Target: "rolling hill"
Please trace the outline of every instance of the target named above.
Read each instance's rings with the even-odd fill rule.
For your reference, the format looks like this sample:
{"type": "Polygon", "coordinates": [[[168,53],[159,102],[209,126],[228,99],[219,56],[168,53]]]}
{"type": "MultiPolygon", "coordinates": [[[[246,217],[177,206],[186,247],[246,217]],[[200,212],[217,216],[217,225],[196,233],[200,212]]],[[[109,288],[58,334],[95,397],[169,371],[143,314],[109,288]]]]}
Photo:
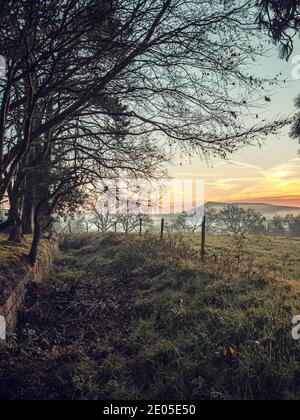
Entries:
{"type": "Polygon", "coordinates": [[[300,216],[300,207],[279,206],[265,203],[231,203],[211,202],[207,202],[206,206],[214,208],[219,209],[223,208],[226,204],[234,204],[245,209],[252,209],[263,214],[265,217],[270,218],[276,216],[280,216],[284,217],[291,214],[295,216],[300,216]]]}
{"type": "MultiPolygon", "coordinates": [[[[275,216],[279,216],[284,217],[288,215],[300,216],[300,207],[285,206],[281,206],[264,203],[245,203],[233,202],[229,203],[219,202],[207,202],[205,205],[206,208],[214,208],[220,210],[225,206],[229,204],[233,204],[245,209],[252,209],[262,214],[269,219],[275,216]]],[[[171,214],[159,214],[151,215],[155,223],[159,223],[163,217],[167,222],[173,220],[181,213],[171,214]]],[[[193,209],[188,210],[187,213],[189,215],[199,214],[203,214],[203,206],[200,206],[193,209]]]]}

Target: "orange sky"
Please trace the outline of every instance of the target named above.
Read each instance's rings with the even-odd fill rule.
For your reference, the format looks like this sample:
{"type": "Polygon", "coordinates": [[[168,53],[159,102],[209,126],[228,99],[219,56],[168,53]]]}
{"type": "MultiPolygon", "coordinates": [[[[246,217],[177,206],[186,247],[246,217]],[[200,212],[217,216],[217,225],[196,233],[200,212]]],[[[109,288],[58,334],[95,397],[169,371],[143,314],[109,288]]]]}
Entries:
{"type": "MultiPolygon", "coordinates": [[[[246,162],[240,160],[222,161],[215,163],[213,167],[209,167],[205,163],[197,162],[189,166],[180,167],[188,171],[180,171],[175,169],[176,176],[181,179],[203,179],[205,187],[205,201],[220,201],[224,202],[228,201],[261,202],[279,205],[300,207],[300,157],[297,156],[282,162],[272,164],[271,158],[269,164],[260,165],[246,162]]],[[[260,151],[264,156],[267,155],[267,150],[260,151]]]]}
{"type": "MultiPolygon", "coordinates": [[[[300,167],[299,142],[289,136],[290,126],[275,136],[270,134],[261,147],[249,147],[237,153],[229,161],[217,160],[207,163],[198,158],[193,158],[191,162],[178,160],[169,170],[171,176],[182,179],[203,179],[205,186],[205,201],[223,201],[264,202],[279,205],[300,206],[300,167]]],[[[296,110],[294,102],[296,97],[300,95],[300,80],[292,79],[293,69],[292,61],[287,62],[278,58],[278,50],[275,49],[273,56],[261,60],[261,65],[255,70],[267,77],[271,77],[281,72],[286,81],[282,86],[276,88],[270,96],[271,102],[267,109],[259,110],[261,120],[274,120],[280,117],[290,117],[295,114],[296,110]]],[[[300,40],[295,46],[294,55],[300,56],[300,40]]]]}

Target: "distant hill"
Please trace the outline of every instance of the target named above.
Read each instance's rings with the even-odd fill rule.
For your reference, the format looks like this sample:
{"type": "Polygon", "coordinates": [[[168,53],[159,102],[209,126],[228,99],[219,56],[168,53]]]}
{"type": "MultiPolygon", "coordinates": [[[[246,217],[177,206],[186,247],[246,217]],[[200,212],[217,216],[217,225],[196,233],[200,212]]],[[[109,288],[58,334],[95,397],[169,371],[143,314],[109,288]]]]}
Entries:
{"type": "MultiPolygon", "coordinates": [[[[275,216],[279,216],[284,217],[288,215],[300,216],[300,207],[282,206],[275,205],[264,203],[246,203],[234,202],[230,203],[216,202],[207,202],[205,205],[206,208],[210,207],[215,209],[220,210],[229,204],[233,204],[245,209],[252,209],[262,214],[267,218],[271,218],[275,216]]],[[[181,213],[171,214],[152,215],[155,222],[160,222],[161,218],[164,218],[167,222],[173,219],[181,213]]],[[[189,215],[194,215],[196,211],[199,214],[203,214],[203,206],[196,207],[198,208],[188,210],[187,213],[189,215]]]]}
{"type": "Polygon", "coordinates": [[[265,203],[230,203],[212,202],[208,202],[205,206],[218,209],[222,209],[226,204],[234,204],[242,208],[247,209],[252,209],[263,214],[265,217],[270,218],[274,216],[280,216],[284,217],[287,215],[293,214],[295,216],[300,216],[300,207],[279,206],[265,203]]]}

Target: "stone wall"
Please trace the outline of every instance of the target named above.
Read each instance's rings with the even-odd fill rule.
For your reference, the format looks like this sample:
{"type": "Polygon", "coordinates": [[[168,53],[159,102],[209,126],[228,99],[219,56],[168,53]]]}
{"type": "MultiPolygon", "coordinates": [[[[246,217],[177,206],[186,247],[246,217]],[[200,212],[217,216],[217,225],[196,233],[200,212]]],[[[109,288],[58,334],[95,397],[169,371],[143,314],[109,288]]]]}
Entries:
{"type": "Polygon", "coordinates": [[[15,330],[17,323],[18,312],[24,301],[27,289],[29,283],[42,281],[50,273],[54,259],[58,252],[59,246],[59,239],[54,239],[50,241],[44,241],[39,253],[38,259],[36,264],[34,267],[28,266],[28,271],[24,278],[18,280],[18,285],[5,302],[0,308],[0,345],[5,345],[10,336],[15,330]]]}

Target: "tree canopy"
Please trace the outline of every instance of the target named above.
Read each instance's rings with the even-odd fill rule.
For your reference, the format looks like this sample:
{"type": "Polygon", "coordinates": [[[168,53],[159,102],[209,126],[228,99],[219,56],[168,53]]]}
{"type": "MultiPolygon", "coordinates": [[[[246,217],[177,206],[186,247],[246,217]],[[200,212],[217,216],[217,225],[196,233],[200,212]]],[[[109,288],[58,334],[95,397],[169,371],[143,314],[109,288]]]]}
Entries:
{"type": "Polygon", "coordinates": [[[261,25],[266,28],[275,42],[281,45],[281,55],[285,58],[289,58],[293,51],[294,41],[295,36],[297,36],[300,29],[300,0],[259,0],[258,2],[259,12],[259,16],[258,20],[261,25]]]}
{"type": "Polygon", "coordinates": [[[196,153],[203,157],[225,157],[246,145],[256,144],[265,136],[281,127],[287,121],[258,122],[255,105],[269,101],[264,89],[266,81],[249,72],[249,65],[264,54],[265,42],[257,33],[257,2],[246,0],[221,1],[217,0],[100,0],[7,0],[1,2],[0,25],[0,54],[5,60],[5,75],[0,77],[0,201],[9,200],[9,220],[0,225],[0,230],[11,227],[10,240],[20,241],[22,231],[38,236],[49,226],[51,215],[61,208],[81,206],[87,188],[96,185],[99,179],[120,176],[120,172],[125,170],[132,176],[159,177],[162,163],[170,159],[175,149],[183,152],[196,153]]]}

